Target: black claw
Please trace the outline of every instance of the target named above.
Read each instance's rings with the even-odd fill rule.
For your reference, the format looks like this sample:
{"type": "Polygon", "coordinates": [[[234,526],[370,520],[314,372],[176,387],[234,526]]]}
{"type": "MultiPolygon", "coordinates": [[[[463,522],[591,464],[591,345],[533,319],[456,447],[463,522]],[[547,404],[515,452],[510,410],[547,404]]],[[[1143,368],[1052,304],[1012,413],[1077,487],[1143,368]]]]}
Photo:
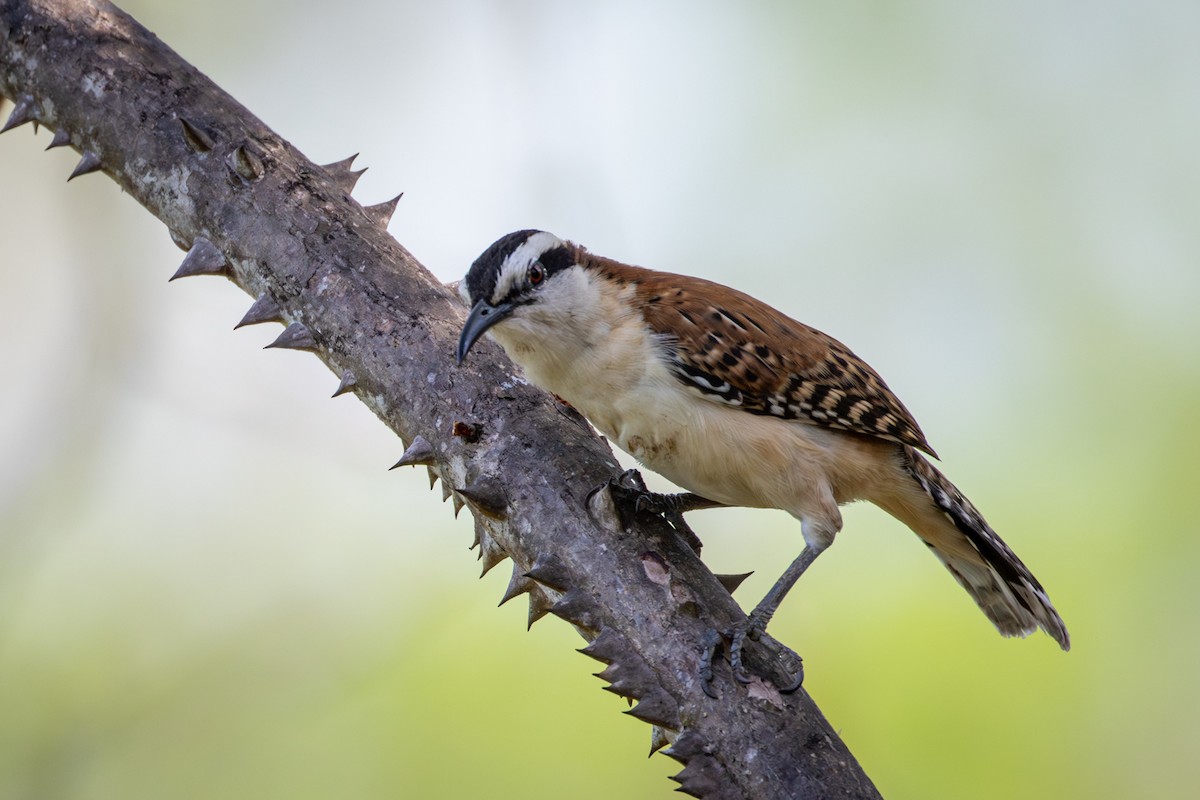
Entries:
{"type": "MultiPolygon", "coordinates": [[[[748,684],[754,679],[745,668],[743,662],[743,648],[748,640],[757,640],[760,634],[764,631],[766,624],[761,617],[752,612],[745,621],[738,624],[727,635],[730,641],[729,649],[731,670],[735,679],[741,684],[748,684]]],[[[790,683],[778,689],[782,694],[794,693],[801,687],[805,677],[802,663],[797,674],[790,683]]]]}
{"type": "Polygon", "coordinates": [[[692,493],[668,494],[649,492],[639,471],[630,469],[589,493],[588,500],[602,488],[609,488],[616,503],[622,525],[627,526],[632,515],[645,514],[660,516],[666,519],[694,552],[699,555],[703,544],[683,518],[685,512],[707,508],[718,507],[722,505],[692,493]]]}
{"type": "Polygon", "coordinates": [[[600,492],[608,488],[611,484],[611,482],[601,484],[592,489],[585,497],[585,507],[590,507],[592,499],[600,492]]]}
{"type": "Polygon", "coordinates": [[[793,683],[785,687],[780,687],[779,690],[781,694],[791,694],[800,689],[803,684],[805,676],[802,663],[798,672],[794,678],[793,683]]]}
{"type": "Polygon", "coordinates": [[[649,492],[640,473],[634,469],[630,469],[611,479],[595,489],[588,496],[588,500],[599,491],[607,488],[612,496],[622,527],[628,527],[632,517],[641,511],[640,499],[649,492]]]}

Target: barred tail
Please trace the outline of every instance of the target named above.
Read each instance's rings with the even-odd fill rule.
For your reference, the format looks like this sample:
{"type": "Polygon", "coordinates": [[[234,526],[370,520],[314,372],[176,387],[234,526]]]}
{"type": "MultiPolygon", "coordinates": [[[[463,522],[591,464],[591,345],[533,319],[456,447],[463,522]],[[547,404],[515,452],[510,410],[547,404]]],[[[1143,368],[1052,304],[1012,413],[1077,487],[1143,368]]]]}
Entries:
{"type": "Polygon", "coordinates": [[[919,490],[878,499],[877,504],[912,528],[942,562],[1004,636],[1027,636],[1040,627],[1066,650],[1070,649],[1070,638],[1064,623],[1041,585],[1019,558],[990,527],[983,517],[952,483],[912,447],[902,445],[900,455],[902,467],[913,477],[919,490]]]}

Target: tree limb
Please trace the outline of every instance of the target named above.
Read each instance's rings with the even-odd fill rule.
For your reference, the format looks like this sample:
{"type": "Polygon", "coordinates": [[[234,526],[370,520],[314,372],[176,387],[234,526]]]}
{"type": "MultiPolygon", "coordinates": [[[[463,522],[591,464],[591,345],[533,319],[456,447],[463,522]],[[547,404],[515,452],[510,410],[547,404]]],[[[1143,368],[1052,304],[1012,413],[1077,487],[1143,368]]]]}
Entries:
{"type": "MultiPolygon", "coordinates": [[[[274,346],[312,351],[343,379],[338,391],[352,391],[409,445],[400,463],[423,466],[473,512],[485,571],[508,557],[515,563],[506,598],[529,594],[531,622],[548,612],[571,623],[589,643],[582,652],[609,665],[601,674],[611,691],[639,702],[628,713],[655,725],[653,742],[686,766],[675,778],[692,795],[715,798],[875,798],[875,789],[804,691],[782,696],[769,681],[743,687],[718,663],[715,699],[702,692],[697,666],[707,632],[727,629],[743,614],[719,582],[663,520],[650,518],[621,523],[609,492],[590,493],[620,471],[609,450],[577,414],[518,379],[499,347],[483,341],[467,366],[458,369],[451,358],[464,313],[456,299],[385,231],[395,201],[364,208],[349,195],[357,177],[349,161],[317,167],[127,15],[102,0],[0,0],[0,91],[15,102],[10,127],[35,121],[56,130],[55,143],[71,145],[83,155],[72,177],[101,169],[168,226],[174,240],[189,252],[176,275],[224,275],[256,298],[244,324],[278,321],[288,324],[274,346]]],[[[766,636],[747,651],[748,666],[783,686],[800,667],[799,657],[766,636]]]]}

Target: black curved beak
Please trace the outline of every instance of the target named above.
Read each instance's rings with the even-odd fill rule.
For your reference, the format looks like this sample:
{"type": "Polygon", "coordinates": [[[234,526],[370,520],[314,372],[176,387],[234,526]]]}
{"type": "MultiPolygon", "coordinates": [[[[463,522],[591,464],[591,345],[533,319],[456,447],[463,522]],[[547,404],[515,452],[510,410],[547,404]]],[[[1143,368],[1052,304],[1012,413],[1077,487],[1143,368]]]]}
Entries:
{"type": "Polygon", "coordinates": [[[504,303],[494,306],[485,300],[481,300],[474,305],[464,325],[461,333],[456,356],[457,363],[461,364],[476,341],[491,327],[511,314],[515,307],[513,303],[504,303]]]}

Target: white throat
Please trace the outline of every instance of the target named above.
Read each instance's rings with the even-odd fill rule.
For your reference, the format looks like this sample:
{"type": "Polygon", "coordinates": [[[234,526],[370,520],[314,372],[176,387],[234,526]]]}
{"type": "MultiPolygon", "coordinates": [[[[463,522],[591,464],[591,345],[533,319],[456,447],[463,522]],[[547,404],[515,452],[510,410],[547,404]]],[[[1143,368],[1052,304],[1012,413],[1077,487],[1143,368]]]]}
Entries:
{"type": "Polygon", "coordinates": [[[633,287],[619,287],[576,265],[555,276],[545,286],[537,302],[518,308],[512,315],[488,331],[534,383],[568,401],[611,436],[604,423],[606,398],[597,396],[596,387],[600,375],[607,384],[605,396],[617,396],[642,380],[648,368],[661,364],[654,337],[627,298],[633,287]]]}

